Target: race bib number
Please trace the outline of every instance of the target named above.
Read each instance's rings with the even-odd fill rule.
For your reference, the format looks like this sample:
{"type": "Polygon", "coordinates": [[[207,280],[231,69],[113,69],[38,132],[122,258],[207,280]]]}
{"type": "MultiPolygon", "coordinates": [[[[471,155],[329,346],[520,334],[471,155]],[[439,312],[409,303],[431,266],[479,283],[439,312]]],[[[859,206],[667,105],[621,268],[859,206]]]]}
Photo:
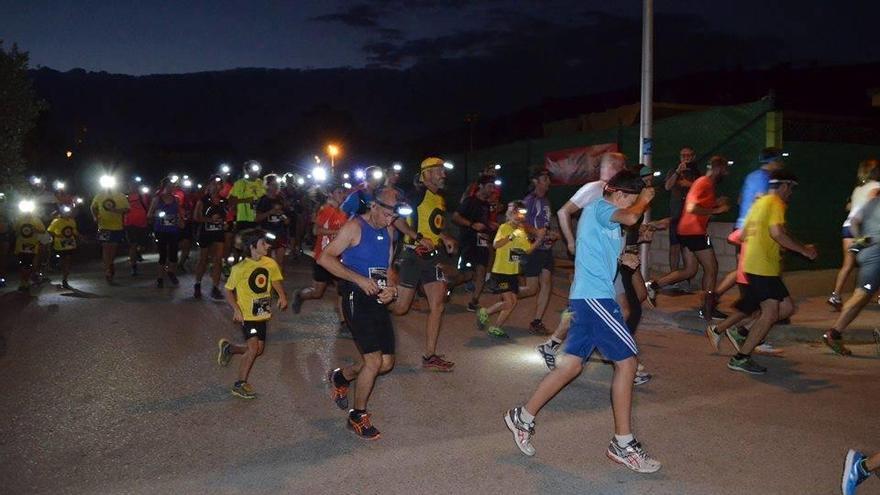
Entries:
{"type": "Polygon", "coordinates": [[[253,300],[252,313],[255,316],[260,316],[268,314],[271,314],[271,297],[264,297],[253,300]]]}
{"type": "Polygon", "coordinates": [[[27,243],[23,243],[21,249],[22,253],[26,253],[28,254],[35,253],[36,249],[36,244],[27,243]]]}
{"type": "Polygon", "coordinates": [[[437,281],[446,282],[447,282],[446,276],[439,265],[435,266],[435,277],[437,281]]]}
{"type": "Polygon", "coordinates": [[[488,236],[482,233],[478,233],[477,236],[477,244],[475,244],[479,247],[488,247],[489,245],[489,241],[488,236]]]}
{"type": "Polygon", "coordinates": [[[110,233],[106,231],[99,231],[97,235],[97,237],[98,241],[101,241],[105,242],[110,240],[110,233]]]}
{"type": "Polygon", "coordinates": [[[270,223],[282,223],[284,219],[283,215],[274,214],[267,216],[267,221],[270,223]]]}
{"type": "Polygon", "coordinates": [[[387,268],[371,267],[368,270],[370,279],[374,281],[378,285],[380,289],[384,289],[388,286],[387,277],[387,268]]]}
{"type": "Polygon", "coordinates": [[[62,250],[71,249],[77,248],[76,247],[76,240],[74,239],[61,239],[60,242],[60,246],[62,250]]]}
{"type": "Polygon", "coordinates": [[[223,223],[209,223],[205,224],[205,230],[207,231],[214,232],[218,232],[223,230],[223,223]]]}
{"type": "Polygon", "coordinates": [[[172,215],[172,216],[167,215],[163,217],[162,218],[161,224],[164,226],[168,227],[177,225],[177,217],[172,215]]]}
{"type": "Polygon", "coordinates": [[[525,252],[519,249],[511,249],[509,253],[509,262],[519,264],[525,258],[526,254],[525,252]]]}

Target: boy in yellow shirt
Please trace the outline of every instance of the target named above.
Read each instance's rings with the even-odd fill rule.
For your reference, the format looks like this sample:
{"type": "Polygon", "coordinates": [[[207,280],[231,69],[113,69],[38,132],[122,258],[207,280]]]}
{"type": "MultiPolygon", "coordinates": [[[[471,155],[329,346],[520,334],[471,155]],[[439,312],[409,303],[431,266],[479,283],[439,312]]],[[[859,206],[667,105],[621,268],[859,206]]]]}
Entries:
{"type": "Polygon", "coordinates": [[[233,310],[233,321],[240,324],[247,345],[231,345],[227,339],[220,339],[219,343],[218,364],[226,367],[233,354],[241,354],[242,358],[238,372],[238,379],[233,385],[232,394],[245,399],[252,399],[256,397],[254,389],[247,381],[249,373],[257,357],[263,353],[265,343],[267,323],[271,316],[271,290],[275,290],[279,297],[277,306],[280,311],[287,307],[287,300],[282,282],[283,278],[279,266],[272,258],[267,256],[274,239],[272,234],[260,229],[243,230],[240,235],[242,249],[250,255],[233,266],[226,284],[226,300],[233,310]]]}
{"type": "Polygon", "coordinates": [[[33,201],[22,201],[19,205],[21,213],[14,226],[15,236],[15,244],[14,251],[18,258],[20,277],[20,284],[18,290],[24,292],[29,291],[32,272],[35,258],[40,249],[41,235],[45,233],[45,226],[35,212],[33,201]]]}
{"type": "Polygon", "coordinates": [[[54,251],[60,258],[60,262],[62,273],[62,288],[71,289],[68,281],[73,254],[76,252],[79,234],[72,207],[68,205],[62,205],[58,215],[51,221],[47,231],[53,236],[53,247],[54,251]]]}
{"type": "Polygon", "coordinates": [[[499,312],[494,325],[489,326],[487,330],[488,334],[495,337],[509,337],[501,327],[510,315],[517,304],[517,294],[519,290],[520,261],[525,261],[524,257],[535,249],[543,241],[545,230],[541,229],[537,230],[533,241],[530,241],[524,226],[524,221],[527,210],[523,201],[514,201],[508,204],[507,217],[508,221],[500,225],[495,237],[493,246],[496,251],[491,273],[494,285],[501,296],[501,300],[488,308],[480,308],[477,313],[477,322],[479,330],[485,330],[491,314],[499,312]]]}

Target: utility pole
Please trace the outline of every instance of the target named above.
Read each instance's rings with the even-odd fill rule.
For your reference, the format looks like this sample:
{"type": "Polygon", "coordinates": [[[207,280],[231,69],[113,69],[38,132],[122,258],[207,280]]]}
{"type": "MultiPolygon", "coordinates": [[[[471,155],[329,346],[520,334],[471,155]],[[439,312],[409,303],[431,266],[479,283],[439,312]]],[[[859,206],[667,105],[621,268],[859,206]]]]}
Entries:
{"type": "MultiPolygon", "coordinates": [[[[652,113],[653,95],[653,44],[654,40],[653,27],[653,0],[643,0],[642,62],[641,73],[641,96],[639,153],[640,163],[652,168],[653,140],[653,117],[652,113]]],[[[642,244],[640,248],[641,270],[643,277],[647,280],[649,276],[649,257],[648,244],[642,244]]],[[[650,208],[644,212],[644,222],[650,221],[650,208]]]]}

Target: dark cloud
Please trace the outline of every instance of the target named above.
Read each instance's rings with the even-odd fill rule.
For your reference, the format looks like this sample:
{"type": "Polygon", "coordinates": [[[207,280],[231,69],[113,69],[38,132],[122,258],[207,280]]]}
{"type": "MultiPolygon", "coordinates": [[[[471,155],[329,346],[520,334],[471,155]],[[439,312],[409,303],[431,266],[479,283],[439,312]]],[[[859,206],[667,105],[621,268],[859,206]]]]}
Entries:
{"type": "Polygon", "coordinates": [[[350,6],[343,11],[312,17],[311,20],[322,22],[336,22],[353,27],[360,27],[364,28],[379,27],[378,19],[384,14],[384,9],[368,3],[361,3],[350,6]]]}

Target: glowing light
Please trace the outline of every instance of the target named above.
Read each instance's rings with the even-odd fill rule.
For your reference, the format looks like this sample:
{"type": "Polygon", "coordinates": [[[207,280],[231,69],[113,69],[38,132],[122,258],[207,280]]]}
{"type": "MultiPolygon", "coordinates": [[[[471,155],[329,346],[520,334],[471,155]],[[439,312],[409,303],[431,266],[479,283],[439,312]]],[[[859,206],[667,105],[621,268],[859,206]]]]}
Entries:
{"type": "Polygon", "coordinates": [[[235,257],[233,256],[228,256],[226,260],[228,264],[233,264],[235,261],[235,257]]]}
{"type": "Polygon", "coordinates": [[[135,176],[134,179],[134,181],[138,183],[142,182],[142,178],[139,176],[135,176]]]}
{"type": "Polygon", "coordinates": [[[351,189],[352,187],[352,186],[349,182],[345,182],[343,185],[344,188],[347,189],[351,189]]]}
{"type": "Polygon", "coordinates": [[[450,162],[444,162],[443,165],[444,168],[448,170],[450,170],[454,169],[454,164],[450,162]]]}
{"type": "Polygon", "coordinates": [[[359,169],[354,172],[355,178],[360,179],[364,179],[365,177],[365,173],[364,171],[359,169]]]}
{"type": "Polygon", "coordinates": [[[221,164],[220,169],[221,173],[225,174],[229,174],[231,170],[230,166],[227,164],[221,164]]]}
{"type": "Polygon", "coordinates": [[[21,200],[18,205],[19,210],[23,213],[31,213],[35,211],[35,205],[34,201],[30,200],[21,200]]]}
{"type": "Polygon", "coordinates": [[[334,158],[339,154],[340,150],[338,146],[333,144],[329,144],[326,149],[328,154],[332,157],[334,157],[334,158]]]}
{"type": "Polygon", "coordinates": [[[500,179],[496,179],[494,182],[494,185],[500,187],[502,185],[502,181],[500,179]]]}
{"type": "Polygon", "coordinates": [[[64,190],[66,186],[65,182],[59,180],[55,180],[57,181],[54,181],[53,186],[55,190],[60,191],[64,190]]]}
{"type": "Polygon", "coordinates": [[[113,189],[116,185],[116,180],[114,176],[108,175],[102,175],[99,179],[99,185],[104,189],[113,189]]]}
{"type": "Polygon", "coordinates": [[[247,173],[245,173],[243,177],[246,179],[249,179],[250,177],[251,176],[247,173]]]}
{"type": "Polygon", "coordinates": [[[265,238],[268,240],[272,241],[276,240],[276,235],[270,232],[268,232],[265,234],[265,238]]]}
{"type": "Polygon", "coordinates": [[[252,172],[259,173],[261,169],[261,168],[260,164],[255,162],[250,165],[250,169],[252,172]]]}
{"type": "Polygon", "coordinates": [[[166,216],[166,212],[164,211],[159,211],[158,213],[158,217],[160,218],[164,218],[166,216]]]}
{"type": "Polygon", "coordinates": [[[30,179],[31,184],[34,185],[40,185],[42,182],[42,178],[41,178],[37,176],[32,176],[30,179]]]}
{"type": "Polygon", "coordinates": [[[342,179],[349,179],[350,175],[348,173],[344,173],[342,177],[344,178],[342,179]]]}
{"type": "Polygon", "coordinates": [[[170,182],[173,184],[177,183],[179,180],[179,176],[175,174],[174,174],[170,176],[170,182]]]}
{"type": "Polygon", "coordinates": [[[82,204],[83,202],[83,198],[79,197],[77,197],[76,196],[75,201],[78,204],[82,204]]]}
{"type": "Polygon", "coordinates": [[[374,169],[371,175],[373,179],[378,180],[382,179],[384,175],[384,172],[380,169],[374,169]]]}
{"type": "Polygon", "coordinates": [[[145,186],[143,186],[140,188],[140,192],[143,194],[148,194],[150,191],[149,187],[145,186]]]}
{"type": "Polygon", "coordinates": [[[782,155],[784,157],[789,157],[790,155],[790,153],[788,152],[783,152],[782,155]]]}
{"type": "Polygon", "coordinates": [[[524,208],[518,208],[517,211],[520,214],[524,215],[526,214],[528,210],[524,208]]]}
{"type": "Polygon", "coordinates": [[[73,154],[74,153],[70,150],[67,150],[65,153],[65,154],[67,158],[71,158],[73,154]]]}
{"type": "Polygon", "coordinates": [[[328,176],[327,171],[324,167],[315,167],[312,171],[312,176],[316,182],[322,182],[326,181],[328,176]]]}
{"type": "Polygon", "coordinates": [[[185,177],[182,183],[182,186],[185,188],[191,188],[193,184],[192,181],[184,176],[185,177]]]}
{"type": "Polygon", "coordinates": [[[495,164],[494,166],[494,170],[498,171],[499,170],[503,167],[502,166],[501,164],[495,164]]]}
{"type": "Polygon", "coordinates": [[[398,172],[402,171],[402,165],[399,163],[395,163],[392,165],[392,169],[396,172],[398,172]]]}
{"type": "Polygon", "coordinates": [[[728,160],[727,164],[730,166],[734,165],[734,161],[732,160],[728,160]]]}
{"type": "Polygon", "coordinates": [[[659,171],[654,171],[652,175],[655,177],[657,177],[661,176],[661,172],[658,170],[659,171]]]}
{"type": "Polygon", "coordinates": [[[298,177],[296,180],[297,184],[299,185],[303,185],[305,184],[305,180],[301,177],[298,177]]]}
{"type": "Polygon", "coordinates": [[[189,179],[189,176],[185,174],[182,178],[185,180],[189,179]]]}
{"type": "Polygon", "coordinates": [[[72,209],[68,206],[67,205],[63,205],[61,209],[63,213],[68,213],[72,211],[72,209]]]}
{"type": "Polygon", "coordinates": [[[197,189],[202,189],[203,185],[202,187],[202,183],[201,185],[200,183],[196,185],[197,189]]]}
{"type": "Polygon", "coordinates": [[[314,159],[317,164],[320,164],[321,162],[321,160],[319,156],[318,155],[314,155],[314,159]]]}
{"type": "Polygon", "coordinates": [[[407,216],[412,214],[413,210],[411,206],[407,205],[402,205],[397,208],[397,213],[402,216],[407,216]]]}
{"type": "Polygon", "coordinates": [[[218,183],[223,181],[222,180],[220,177],[215,177],[213,181],[218,183]]]}

